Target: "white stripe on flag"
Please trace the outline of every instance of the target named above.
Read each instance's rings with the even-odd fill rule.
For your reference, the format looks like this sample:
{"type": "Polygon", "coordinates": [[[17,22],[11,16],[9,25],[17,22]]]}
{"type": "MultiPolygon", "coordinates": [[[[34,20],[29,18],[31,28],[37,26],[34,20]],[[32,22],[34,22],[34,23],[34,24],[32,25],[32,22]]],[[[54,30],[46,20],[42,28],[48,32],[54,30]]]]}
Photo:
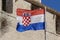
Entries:
{"type": "MultiPolygon", "coordinates": [[[[40,14],[40,15],[31,16],[31,20],[30,24],[34,23],[43,22],[44,22],[44,14],[40,14]]],[[[23,25],[22,23],[22,19],[24,19],[20,16],[17,16],[17,19],[20,24],[23,25]]]]}

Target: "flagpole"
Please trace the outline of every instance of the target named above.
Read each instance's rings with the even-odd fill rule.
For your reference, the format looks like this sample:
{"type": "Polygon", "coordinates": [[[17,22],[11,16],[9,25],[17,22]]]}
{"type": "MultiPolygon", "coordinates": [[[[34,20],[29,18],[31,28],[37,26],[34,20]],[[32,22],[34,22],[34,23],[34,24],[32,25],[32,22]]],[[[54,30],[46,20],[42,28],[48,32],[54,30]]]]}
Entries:
{"type": "Polygon", "coordinates": [[[41,3],[34,0],[24,0],[32,4],[41,8],[45,8],[46,7],[46,11],[47,11],[58,16],[60,16],[60,12],[55,11],[55,10],[50,8],[42,4],[41,3]]]}
{"type": "Polygon", "coordinates": [[[45,20],[46,16],[46,6],[45,8],[45,13],[44,17],[45,23],[45,33],[44,31],[45,35],[45,40],[46,40],[46,35],[47,37],[46,32],[46,18],[45,20]]]}

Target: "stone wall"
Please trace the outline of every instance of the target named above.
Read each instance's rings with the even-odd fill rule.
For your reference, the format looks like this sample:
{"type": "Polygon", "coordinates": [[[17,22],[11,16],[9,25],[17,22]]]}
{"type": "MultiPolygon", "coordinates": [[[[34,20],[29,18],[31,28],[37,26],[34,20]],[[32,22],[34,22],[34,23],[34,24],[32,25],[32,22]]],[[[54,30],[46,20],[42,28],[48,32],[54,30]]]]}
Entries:
{"type": "Polygon", "coordinates": [[[2,1],[0,0],[0,29],[1,27],[1,6],[2,8],[1,3],[2,1]]]}

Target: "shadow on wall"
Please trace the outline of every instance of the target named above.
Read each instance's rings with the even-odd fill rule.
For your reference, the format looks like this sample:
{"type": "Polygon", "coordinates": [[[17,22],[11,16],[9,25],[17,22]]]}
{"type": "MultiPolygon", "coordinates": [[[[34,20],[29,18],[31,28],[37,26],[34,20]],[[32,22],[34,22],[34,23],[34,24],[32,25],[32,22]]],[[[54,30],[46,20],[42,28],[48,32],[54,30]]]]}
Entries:
{"type": "Polygon", "coordinates": [[[60,34],[60,17],[58,16],[56,16],[56,33],[59,34],[60,34]]]}
{"type": "Polygon", "coordinates": [[[8,13],[13,13],[13,0],[2,0],[2,10],[8,13]]]}
{"type": "Polygon", "coordinates": [[[7,26],[8,24],[6,19],[2,17],[1,19],[1,23],[0,32],[0,37],[2,37],[7,31],[8,33],[8,27],[7,26]]]}

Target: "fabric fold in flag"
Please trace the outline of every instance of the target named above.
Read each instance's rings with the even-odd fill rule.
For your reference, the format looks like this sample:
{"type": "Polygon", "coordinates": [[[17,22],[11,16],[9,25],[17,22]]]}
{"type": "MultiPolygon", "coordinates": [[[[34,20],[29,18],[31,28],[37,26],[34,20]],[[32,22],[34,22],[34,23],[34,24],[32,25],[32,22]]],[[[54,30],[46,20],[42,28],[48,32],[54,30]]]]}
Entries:
{"type": "Polygon", "coordinates": [[[43,9],[29,10],[21,9],[18,8],[16,12],[17,12],[17,19],[18,21],[16,30],[20,32],[22,32],[30,30],[44,30],[45,28],[45,22],[44,18],[45,10],[43,9]]]}

